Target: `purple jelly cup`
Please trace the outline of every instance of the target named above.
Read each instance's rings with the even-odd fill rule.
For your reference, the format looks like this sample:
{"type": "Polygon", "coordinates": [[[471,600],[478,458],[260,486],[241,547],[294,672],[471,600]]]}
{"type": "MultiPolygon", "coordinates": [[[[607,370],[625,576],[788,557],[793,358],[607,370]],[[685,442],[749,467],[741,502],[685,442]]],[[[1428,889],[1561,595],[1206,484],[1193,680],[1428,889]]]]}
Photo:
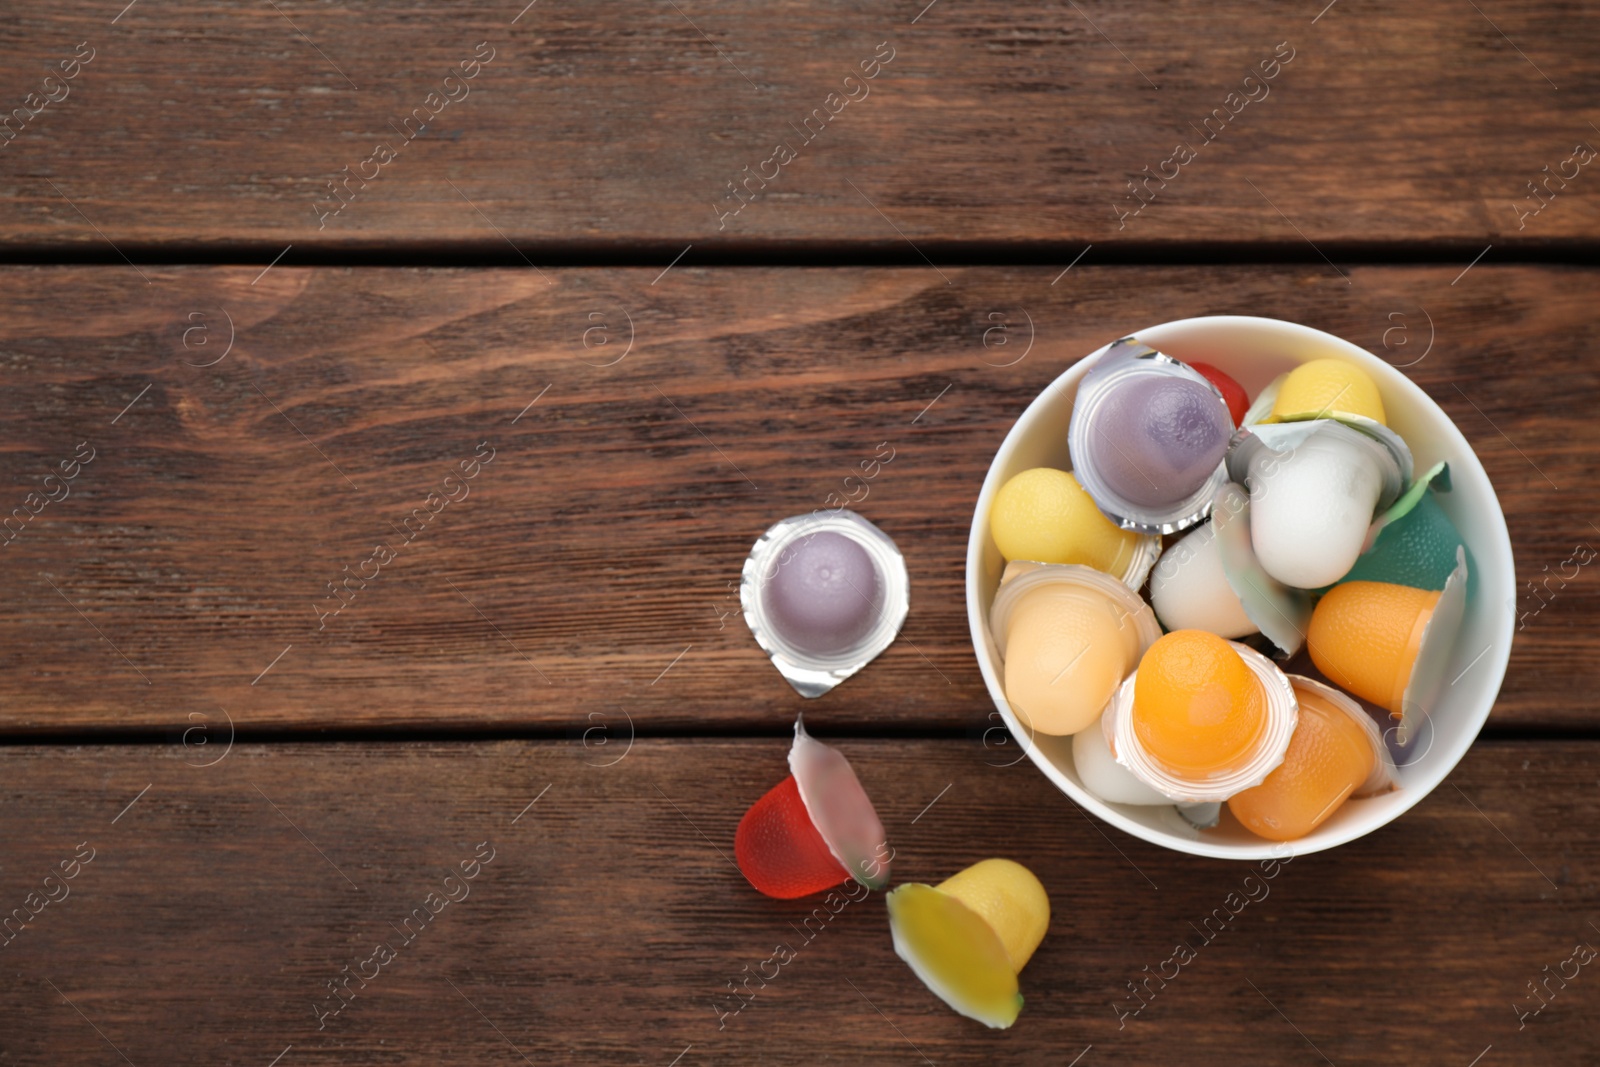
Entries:
{"type": "Polygon", "coordinates": [[[1112,344],[1082,378],[1069,424],[1068,442],[1073,472],[1100,510],[1121,527],[1145,534],[1174,533],[1199,523],[1209,512],[1212,500],[1226,479],[1223,462],[1234,427],[1227,404],[1216,387],[1186,364],[1130,337],[1112,344]]]}
{"type": "Polygon", "coordinates": [[[896,636],[909,610],[909,579],[904,559],[893,540],[870,521],[845,508],[791,517],[774,524],[757,541],[746,560],[741,577],[740,596],[744,617],[757,641],[782,676],[805,698],[819,697],[855,673],[886,649],[896,636]]]}

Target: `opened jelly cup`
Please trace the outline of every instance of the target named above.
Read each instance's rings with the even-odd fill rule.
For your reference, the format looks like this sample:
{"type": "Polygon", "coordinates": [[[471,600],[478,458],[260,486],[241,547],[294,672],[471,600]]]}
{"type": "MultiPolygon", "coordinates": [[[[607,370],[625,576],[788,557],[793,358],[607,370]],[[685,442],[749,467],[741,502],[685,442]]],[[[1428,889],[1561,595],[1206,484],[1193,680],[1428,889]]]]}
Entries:
{"type": "MultiPolygon", "coordinates": [[[[1237,315],[1182,320],[1132,332],[1135,338],[1175,358],[1210,363],[1238,381],[1252,397],[1295,366],[1319,357],[1350,360],[1368,373],[1377,385],[1389,425],[1411,448],[1419,474],[1441,460],[1450,464],[1452,490],[1436,499],[1463,538],[1472,564],[1461,629],[1443,673],[1446,682],[1427,723],[1432,745],[1398,771],[1399,789],[1382,795],[1348,802],[1307,836],[1292,843],[1296,855],[1319,851],[1356,839],[1397,818],[1437,787],[1464,755],[1487,718],[1504,677],[1514,626],[1515,575],[1509,536],[1495,491],[1472,449],[1446,414],[1402,372],[1348,341],[1302,325],[1237,315]]],[[[1054,358],[1068,368],[1022,413],[997,452],[977,500],[969,539],[966,576],[969,625],[982,674],[1001,716],[1037,766],[1060,789],[1090,813],[1139,838],[1182,852],[1228,859],[1259,860],[1282,855],[1282,846],[1253,836],[1224,809],[1219,826],[1205,830],[1190,827],[1165,807],[1112,804],[1093,797],[1078,777],[1072,757],[1073,738],[1030,735],[1005,702],[1003,662],[987,623],[1004,562],[987,529],[993,493],[1010,477],[1030,467],[1070,467],[1066,436],[1079,380],[1106,348],[1082,357],[1039,342],[1033,357],[1054,358]]],[[[1114,323],[1105,329],[1108,341],[1124,333],[1114,323]]]]}

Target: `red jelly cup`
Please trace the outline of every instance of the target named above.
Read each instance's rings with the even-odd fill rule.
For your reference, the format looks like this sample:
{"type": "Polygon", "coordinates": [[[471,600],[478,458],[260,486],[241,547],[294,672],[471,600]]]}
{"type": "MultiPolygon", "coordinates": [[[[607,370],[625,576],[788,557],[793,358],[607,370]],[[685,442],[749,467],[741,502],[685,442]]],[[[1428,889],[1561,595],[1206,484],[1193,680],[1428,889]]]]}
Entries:
{"type": "Polygon", "coordinates": [[[1218,389],[1227,404],[1235,427],[1239,427],[1249,408],[1248,394],[1234,379],[1219,369],[1209,364],[1201,362],[1190,362],[1189,366],[1205,378],[1218,389]]]}
{"type": "Polygon", "coordinates": [[[795,740],[789,755],[791,774],[755,802],[740,821],[733,843],[738,869],[758,892],[779,899],[794,899],[826,890],[852,878],[872,889],[882,889],[889,881],[891,852],[887,845],[882,823],[848,761],[837,750],[810,738],[797,718],[795,740]]]}

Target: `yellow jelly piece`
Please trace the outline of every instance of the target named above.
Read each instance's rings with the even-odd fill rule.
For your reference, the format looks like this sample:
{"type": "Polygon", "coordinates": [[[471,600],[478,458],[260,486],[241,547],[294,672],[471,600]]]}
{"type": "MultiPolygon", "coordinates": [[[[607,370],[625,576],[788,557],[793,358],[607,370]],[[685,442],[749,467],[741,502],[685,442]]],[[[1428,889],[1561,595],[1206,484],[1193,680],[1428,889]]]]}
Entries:
{"type": "Polygon", "coordinates": [[[1071,735],[1093,723],[1137,660],[1139,643],[1138,629],[1109,597],[1092,589],[1053,584],[1028,591],[1014,609],[1008,629],[1004,673],[1006,698],[1031,730],[1055,736],[1071,735]]]}
{"type": "Polygon", "coordinates": [[[1295,421],[1346,415],[1362,416],[1386,425],[1385,410],[1377,386],[1367,373],[1352,363],[1340,359],[1324,358],[1302,364],[1286,376],[1275,399],[1269,421],[1295,421]]]}
{"type": "Polygon", "coordinates": [[[1236,651],[1219,636],[1200,630],[1177,630],[1158,639],[1144,655],[1135,677],[1131,724],[1149,755],[1178,775],[1200,777],[1234,771],[1247,760],[1267,722],[1267,703],[1260,683],[1236,651]]]}
{"type": "Polygon", "coordinates": [[[1023,998],[1001,942],[980,916],[958,901],[923,883],[898,886],[886,896],[895,950],[933,993],[958,1013],[998,1029],[1009,1028],[1020,1012],[1023,998]]]}
{"type": "Polygon", "coordinates": [[[963,870],[937,887],[914,883],[897,887],[886,898],[895,950],[931,991],[957,1012],[994,1028],[1007,1028],[1015,1022],[1023,1003],[1016,976],[1038,945],[1049,923],[1049,902],[1042,886],[1029,870],[1009,860],[988,859],[963,870]]]}
{"type": "Polygon", "coordinates": [[[1071,473],[1049,468],[1034,468],[1013,476],[997,492],[990,510],[990,531],[1004,559],[1085,565],[1121,578],[1133,558],[1139,540],[1135,533],[1121,529],[1104,516],[1071,473]]]}
{"type": "Polygon", "coordinates": [[[1290,841],[1305,836],[1331,816],[1371,773],[1377,757],[1367,734],[1347,713],[1316,691],[1296,686],[1300,717],[1282,763],[1259,785],[1235,794],[1228,802],[1231,811],[1245,827],[1260,836],[1274,841],[1290,841]]]}

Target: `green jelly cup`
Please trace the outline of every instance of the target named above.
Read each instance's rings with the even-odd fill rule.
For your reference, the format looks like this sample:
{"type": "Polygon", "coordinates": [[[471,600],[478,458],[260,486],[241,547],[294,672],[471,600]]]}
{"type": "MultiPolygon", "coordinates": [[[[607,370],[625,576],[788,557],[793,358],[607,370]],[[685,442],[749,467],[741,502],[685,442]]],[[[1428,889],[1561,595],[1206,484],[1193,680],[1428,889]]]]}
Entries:
{"type": "MultiPolygon", "coordinates": [[[[1360,557],[1341,582],[1362,580],[1396,584],[1433,591],[1442,590],[1456,564],[1456,548],[1465,544],[1460,534],[1430,489],[1409,512],[1382,529],[1371,549],[1360,557]]],[[[1469,558],[1469,573],[1473,567],[1469,558]]]]}

